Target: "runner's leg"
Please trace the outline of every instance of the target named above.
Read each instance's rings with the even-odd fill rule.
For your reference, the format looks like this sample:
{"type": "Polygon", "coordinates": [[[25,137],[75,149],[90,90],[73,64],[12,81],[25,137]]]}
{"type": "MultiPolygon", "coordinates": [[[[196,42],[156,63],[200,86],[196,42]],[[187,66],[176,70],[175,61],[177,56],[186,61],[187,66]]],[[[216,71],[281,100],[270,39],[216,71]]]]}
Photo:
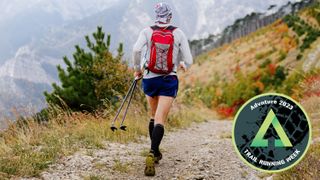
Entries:
{"type": "Polygon", "coordinates": [[[149,128],[149,133],[151,141],[152,139],[152,134],[154,127],[154,121],[155,115],[157,108],[159,98],[158,96],[154,97],[151,97],[147,95],[146,96],[150,109],[150,115],[151,119],[150,117],[149,128]]]}
{"type": "Polygon", "coordinates": [[[163,96],[159,96],[158,104],[157,109],[155,115],[155,125],[152,134],[152,138],[151,149],[155,155],[156,156],[160,155],[159,146],[163,137],[164,133],[164,123],[166,120],[166,119],[171,107],[174,100],[174,98],[173,97],[163,96]]]}

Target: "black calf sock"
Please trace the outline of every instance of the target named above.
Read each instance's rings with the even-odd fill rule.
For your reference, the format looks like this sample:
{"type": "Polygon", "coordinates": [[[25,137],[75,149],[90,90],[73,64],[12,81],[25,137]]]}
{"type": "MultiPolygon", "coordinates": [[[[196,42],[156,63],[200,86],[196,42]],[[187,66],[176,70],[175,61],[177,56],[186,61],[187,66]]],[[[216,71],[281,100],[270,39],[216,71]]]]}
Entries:
{"type": "Polygon", "coordinates": [[[152,134],[154,127],[154,119],[150,119],[149,126],[149,134],[151,141],[152,139],[152,134]]]}
{"type": "Polygon", "coordinates": [[[160,155],[159,146],[163,137],[164,133],[164,129],[163,125],[159,124],[156,124],[154,127],[152,134],[151,153],[152,152],[153,152],[155,156],[159,156],[160,155]]]}

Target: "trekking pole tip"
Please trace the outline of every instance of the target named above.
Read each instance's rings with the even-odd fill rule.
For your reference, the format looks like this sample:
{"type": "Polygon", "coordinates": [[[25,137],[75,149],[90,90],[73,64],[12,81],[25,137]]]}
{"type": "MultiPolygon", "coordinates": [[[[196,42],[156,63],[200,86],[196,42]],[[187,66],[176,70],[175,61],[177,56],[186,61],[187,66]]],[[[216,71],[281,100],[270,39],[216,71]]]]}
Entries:
{"type": "Polygon", "coordinates": [[[110,128],[113,132],[118,129],[114,126],[111,126],[110,128]]]}
{"type": "Polygon", "coordinates": [[[122,125],[120,128],[121,130],[126,131],[127,126],[122,125]]]}

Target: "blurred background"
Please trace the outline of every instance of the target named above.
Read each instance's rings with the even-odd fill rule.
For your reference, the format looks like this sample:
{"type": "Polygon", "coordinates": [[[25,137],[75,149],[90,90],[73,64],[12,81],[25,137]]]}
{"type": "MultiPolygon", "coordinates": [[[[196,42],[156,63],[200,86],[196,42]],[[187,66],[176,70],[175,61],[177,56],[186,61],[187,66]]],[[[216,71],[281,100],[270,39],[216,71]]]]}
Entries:
{"type": "MultiPolygon", "coordinates": [[[[14,112],[25,113],[38,111],[46,106],[43,90],[52,91],[51,84],[55,82],[60,84],[56,65],[60,64],[65,67],[61,57],[66,56],[71,57],[76,43],[82,47],[86,47],[85,35],[89,35],[96,30],[96,26],[102,26],[104,31],[111,36],[111,51],[115,51],[120,42],[124,43],[124,61],[130,60],[132,46],[136,39],[140,30],[153,24],[154,16],[154,5],[159,1],[141,0],[95,0],[91,1],[83,0],[59,0],[55,1],[47,0],[1,0],[0,5],[1,10],[0,24],[0,117],[8,116],[13,117],[14,112]]],[[[205,50],[209,50],[244,34],[227,35],[223,41],[212,43],[217,40],[225,28],[233,24],[237,20],[253,13],[262,13],[253,18],[254,22],[247,22],[251,27],[247,25],[246,33],[253,31],[274,21],[284,14],[281,13],[274,17],[269,16],[279,11],[283,6],[297,1],[279,0],[272,0],[264,1],[250,0],[200,1],[196,0],[184,1],[172,1],[168,1],[173,9],[173,23],[185,32],[189,40],[207,39],[201,43],[195,41],[192,49],[193,55],[198,55],[205,50]],[[260,21],[264,17],[270,17],[260,21]]],[[[290,13],[293,9],[288,9],[286,13],[290,13]]]]}

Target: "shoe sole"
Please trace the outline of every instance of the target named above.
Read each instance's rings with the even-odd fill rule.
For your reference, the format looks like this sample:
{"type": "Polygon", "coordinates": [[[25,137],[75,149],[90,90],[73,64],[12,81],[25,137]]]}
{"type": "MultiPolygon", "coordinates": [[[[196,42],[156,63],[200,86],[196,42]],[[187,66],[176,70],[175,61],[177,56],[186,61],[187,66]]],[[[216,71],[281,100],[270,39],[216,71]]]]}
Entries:
{"type": "Polygon", "coordinates": [[[162,158],[162,154],[160,152],[160,155],[154,158],[155,160],[153,161],[157,164],[159,164],[159,162],[162,158]]]}
{"type": "Polygon", "coordinates": [[[159,161],[162,159],[158,157],[155,157],[154,163],[155,162],[157,164],[159,164],[159,161]]]}
{"type": "Polygon", "coordinates": [[[146,176],[154,176],[155,174],[154,158],[152,156],[148,156],[146,159],[146,165],[145,170],[144,172],[146,176]]]}

